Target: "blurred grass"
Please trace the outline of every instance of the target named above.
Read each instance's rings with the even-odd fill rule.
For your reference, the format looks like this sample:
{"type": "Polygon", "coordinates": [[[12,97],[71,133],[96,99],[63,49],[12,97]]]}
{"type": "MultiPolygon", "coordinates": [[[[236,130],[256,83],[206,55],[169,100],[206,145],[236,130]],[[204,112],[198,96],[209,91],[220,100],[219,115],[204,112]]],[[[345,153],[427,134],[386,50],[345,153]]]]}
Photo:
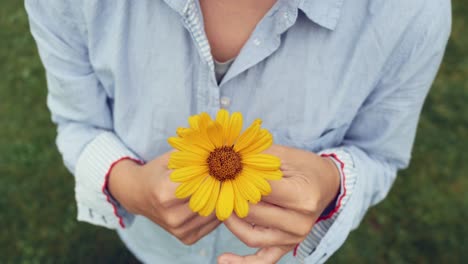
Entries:
{"type": "MultiPolygon", "coordinates": [[[[0,5],[0,223],[3,228],[0,234],[0,263],[72,263],[93,262],[127,263],[135,261],[119,240],[115,232],[87,224],[76,222],[72,177],[65,170],[54,143],[55,131],[45,105],[46,93],[44,74],[32,39],[29,33],[27,19],[21,1],[3,0],[0,5]]],[[[388,198],[369,212],[359,229],[353,232],[347,242],[331,259],[330,263],[462,263],[468,259],[468,227],[465,223],[468,218],[468,164],[467,159],[468,137],[468,31],[464,28],[468,23],[468,5],[461,0],[453,0],[454,18],[453,30],[444,63],[426,102],[421,119],[410,169],[401,172],[388,198]]]]}

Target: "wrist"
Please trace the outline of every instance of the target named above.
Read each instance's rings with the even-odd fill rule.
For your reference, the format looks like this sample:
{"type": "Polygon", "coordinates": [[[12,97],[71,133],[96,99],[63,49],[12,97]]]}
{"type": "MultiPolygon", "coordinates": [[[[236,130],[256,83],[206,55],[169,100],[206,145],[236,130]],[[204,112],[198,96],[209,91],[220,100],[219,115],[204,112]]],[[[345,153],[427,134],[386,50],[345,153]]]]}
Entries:
{"type": "Polygon", "coordinates": [[[341,175],[339,169],[331,158],[326,156],[321,156],[322,160],[324,161],[326,174],[326,179],[328,179],[329,188],[329,192],[326,193],[325,202],[324,212],[329,211],[329,209],[333,210],[336,204],[336,201],[340,193],[341,187],[341,175]]]}
{"type": "Polygon", "coordinates": [[[125,158],[116,162],[109,172],[107,189],[110,195],[122,205],[128,212],[135,214],[139,214],[138,206],[140,203],[142,191],[141,176],[141,163],[130,158],[125,158]]]}

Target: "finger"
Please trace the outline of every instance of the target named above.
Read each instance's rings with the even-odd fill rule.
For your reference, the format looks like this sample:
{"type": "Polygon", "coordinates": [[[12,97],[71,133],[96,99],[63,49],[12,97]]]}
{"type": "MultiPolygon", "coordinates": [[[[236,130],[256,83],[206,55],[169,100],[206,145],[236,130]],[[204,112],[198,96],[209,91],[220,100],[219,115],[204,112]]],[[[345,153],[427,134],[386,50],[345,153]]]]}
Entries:
{"type": "Polygon", "coordinates": [[[272,191],[269,195],[262,197],[262,200],[272,204],[287,208],[297,208],[297,199],[296,195],[300,188],[295,180],[290,178],[282,178],[281,180],[269,181],[270,186],[272,191]]]}
{"type": "MultiPolygon", "coordinates": [[[[288,208],[292,205],[296,204],[297,202],[295,198],[294,191],[298,189],[297,181],[288,177],[288,174],[294,173],[289,170],[287,174],[282,168],[283,177],[279,180],[268,181],[271,187],[271,193],[261,199],[277,205],[288,208]]],[[[265,150],[264,153],[276,156],[282,160],[282,166],[283,166],[284,160],[287,159],[287,154],[291,148],[279,145],[272,145],[269,149],[265,150]]]]}
{"type": "MultiPolygon", "coordinates": [[[[181,229],[173,231],[171,233],[180,240],[180,241],[186,245],[192,245],[205,236],[210,233],[215,229],[222,223],[215,218],[210,221],[201,224],[195,224],[185,228],[185,230],[181,229]]],[[[209,218],[207,217],[198,217],[201,218],[209,218]]]]}
{"type": "Polygon", "coordinates": [[[312,228],[311,223],[313,223],[313,216],[303,214],[299,212],[267,203],[263,202],[259,202],[258,204],[254,204],[250,205],[248,217],[241,219],[248,223],[254,223],[260,226],[274,228],[301,237],[309,233],[310,229],[312,228]],[[278,221],[278,219],[287,219],[287,221],[278,221]]]}
{"type": "Polygon", "coordinates": [[[276,263],[286,254],[294,247],[289,246],[287,247],[271,247],[263,248],[259,250],[253,255],[241,256],[235,254],[229,253],[225,253],[218,257],[218,263],[223,264],[223,263],[236,264],[267,264],[276,263]]]}
{"type": "Polygon", "coordinates": [[[289,148],[289,147],[277,144],[274,144],[264,151],[263,152],[263,153],[276,156],[281,159],[283,159],[287,153],[287,151],[289,148]]]}
{"type": "MultiPolygon", "coordinates": [[[[173,186],[169,186],[167,192],[168,192],[166,200],[163,200],[166,202],[161,202],[162,206],[168,209],[172,208],[176,206],[183,206],[188,207],[190,196],[185,198],[180,198],[174,197],[175,191],[176,188],[173,188],[173,186]]],[[[175,187],[178,187],[179,184],[176,184],[175,187]]],[[[161,198],[164,199],[166,198],[161,198]]]]}
{"type": "Polygon", "coordinates": [[[193,233],[191,239],[190,237],[188,243],[192,244],[195,242],[196,242],[205,236],[210,233],[218,227],[221,223],[221,222],[216,219],[215,220],[208,223],[209,224],[204,224],[201,228],[197,228],[197,231],[193,233]]]}
{"type": "Polygon", "coordinates": [[[166,171],[164,176],[162,180],[156,183],[164,187],[165,188],[154,188],[155,196],[162,206],[168,209],[181,204],[188,203],[190,197],[188,197],[180,199],[175,196],[176,191],[178,187],[179,187],[181,183],[177,183],[170,180],[170,175],[171,171],[166,171]]]}
{"type": "MultiPolygon", "coordinates": [[[[306,151],[300,149],[274,144],[276,145],[273,145],[262,153],[272,155],[277,157],[281,160],[281,164],[280,168],[282,171],[286,171],[286,172],[294,169],[294,164],[296,164],[300,159],[297,158],[304,156],[302,155],[298,155],[306,151]]],[[[283,177],[287,178],[289,175],[284,173],[283,177]]]]}
{"type": "Polygon", "coordinates": [[[213,213],[212,215],[211,215],[207,217],[199,216],[197,215],[175,231],[179,236],[188,237],[186,236],[191,236],[191,234],[199,232],[202,229],[207,225],[209,225],[212,223],[216,223],[220,222],[213,213]]]}
{"type": "Polygon", "coordinates": [[[187,204],[179,204],[167,209],[164,215],[155,215],[154,218],[157,218],[162,220],[166,226],[167,226],[172,229],[178,228],[184,225],[185,225],[193,219],[195,219],[198,215],[198,214],[194,212],[189,208],[187,204]]]}
{"type": "Polygon", "coordinates": [[[229,230],[238,238],[244,243],[248,246],[254,248],[261,248],[265,247],[283,245],[287,245],[294,244],[300,242],[300,238],[286,232],[276,229],[271,228],[267,228],[260,226],[256,225],[252,225],[246,222],[239,218],[235,215],[230,216],[224,223],[229,230]]]}
{"type": "Polygon", "coordinates": [[[182,225],[178,227],[169,226],[167,223],[159,221],[159,225],[183,242],[186,239],[192,238],[195,234],[199,232],[207,226],[212,226],[212,223],[221,223],[215,216],[204,217],[196,215],[193,219],[187,221],[182,225]]]}

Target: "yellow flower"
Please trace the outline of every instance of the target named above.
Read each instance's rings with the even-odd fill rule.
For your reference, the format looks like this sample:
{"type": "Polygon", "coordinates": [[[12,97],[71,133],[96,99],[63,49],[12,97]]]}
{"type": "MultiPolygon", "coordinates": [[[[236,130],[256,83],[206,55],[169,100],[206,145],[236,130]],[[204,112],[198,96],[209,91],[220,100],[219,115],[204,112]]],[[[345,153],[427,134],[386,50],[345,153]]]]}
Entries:
{"type": "Polygon", "coordinates": [[[256,204],[261,200],[261,196],[267,195],[272,191],[268,180],[281,180],[280,161],[278,157],[260,153],[270,147],[273,141],[272,135],[265,129],[261,128],[261,120],[257,119],[241,134],[243,119],[241,113],[236,112],[229,115],[228,111],[223,109],[218,112],[215,121],[206,113],[189,117],[189,128],[178,128],[176,137],[172,137],[168,139],[169,144],[179,151],[172,153],[169,162],[168,167],[173,170],[170,176],[172,181],[181,183],[176,190],[176,198],[187,198],[191,195],[189,205],[192,210],[203,216],[208,216],[216,209],[216,217],[222,221],[228,218],[234,211],[241,218],[247,216],[249,208],[248,202],[256,204]]]}

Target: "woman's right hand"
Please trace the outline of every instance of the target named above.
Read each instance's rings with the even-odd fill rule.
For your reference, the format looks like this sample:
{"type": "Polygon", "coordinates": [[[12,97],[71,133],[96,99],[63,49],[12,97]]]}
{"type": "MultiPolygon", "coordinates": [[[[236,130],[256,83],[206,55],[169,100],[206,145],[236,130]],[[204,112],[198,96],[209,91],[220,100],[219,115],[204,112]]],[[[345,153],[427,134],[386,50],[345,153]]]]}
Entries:
{"type": "Polygon", "coordinates": [[[169,176],[171,171],[167,166],[170,154],[170,151],[145,164],[141,165],[129,159],[122,160],[114,166],[109,176],[109,180],[108,189],[111,194],[125,209],[134,214],[143,215],[157,224],[176,237],[182,242],[187,245],[193,244],[216,228],[221,223],[216,217],[214,213],[207,217],[200,216],[189,208],[188,203],[188,199],[179,199],[175,197],[175,191],[178,184],[171,181],[169,176]]]}

